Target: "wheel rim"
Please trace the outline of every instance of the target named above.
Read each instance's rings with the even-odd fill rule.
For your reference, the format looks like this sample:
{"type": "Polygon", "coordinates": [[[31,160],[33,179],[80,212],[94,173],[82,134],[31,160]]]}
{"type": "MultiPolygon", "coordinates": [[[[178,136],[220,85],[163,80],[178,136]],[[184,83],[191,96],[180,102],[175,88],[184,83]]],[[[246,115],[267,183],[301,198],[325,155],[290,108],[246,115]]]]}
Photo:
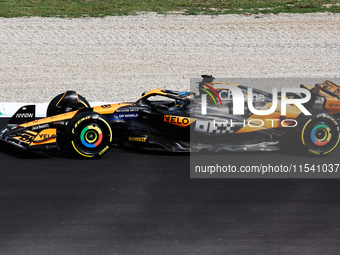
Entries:
{"type": "Polygon", "coordinates": [[[317,124],[311,131],[311,139],[314,144],[319,146],[323,146],[327,144],[328,144],[331,139],[332,136],[330,127],[328,125],[324,124],[317,124]]]}
{"type": "Polygon", "coordinates": [[[101,129],[97,126],[93,124],[91,125],[85,126],[81,132],[80,137],[81,143],[87,148],[94,148],[100,145],[103,139],[103,133],[101,129]]]}

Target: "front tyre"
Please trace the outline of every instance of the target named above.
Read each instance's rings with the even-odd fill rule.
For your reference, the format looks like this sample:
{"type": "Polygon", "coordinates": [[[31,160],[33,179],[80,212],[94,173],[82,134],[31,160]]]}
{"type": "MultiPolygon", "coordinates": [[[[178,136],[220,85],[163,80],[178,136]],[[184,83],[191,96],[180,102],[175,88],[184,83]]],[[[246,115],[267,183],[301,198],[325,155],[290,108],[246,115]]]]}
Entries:
{"type": "Polygon", "coordinates": [[[68,123],[67,128],[67,132],[69,143],[70,148],[74,150],[77,154],[83,157],[90,158],[98,158],[102,156],[108,150],[110,145],[112,141],[112,131],[109,123],[105,117],[97,113],[93,112],[87,112],[78,114],[68,123]]]}
{"type": "Polygon", "coordinates": [[[302,124],[301,129],[301,140],[303,147],[303,149],[309,153],[316,155],[324,155],[329,153],[333,151],[337,146],[339,142],[340,135],[339,134],[339,127],[337,122],[334,117],[326,113],[318,113],[311,116],[306,117],[302,124]]]}
{"type": "Polygon", "coordinates": [[[46,116],[48,117],[68,112],[78,110],[81,108],[86,107],[90,107],[90,106],[89,102],[83,97],[84,96],[78,95],[76,91],[67,91],[67,92],[57,95],[56,97],[52,99],[47,108],[46,116]]]}

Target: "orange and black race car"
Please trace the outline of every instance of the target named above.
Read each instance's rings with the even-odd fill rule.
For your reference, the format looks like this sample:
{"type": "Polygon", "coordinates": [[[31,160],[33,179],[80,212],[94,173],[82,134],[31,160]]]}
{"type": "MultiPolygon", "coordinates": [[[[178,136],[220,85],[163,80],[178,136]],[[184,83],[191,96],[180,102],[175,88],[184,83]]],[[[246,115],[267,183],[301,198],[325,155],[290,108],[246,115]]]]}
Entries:
{"type": "MultiPolygon", "coordinates": [[[[305,115],[299,106],[287,103],[285,115],[282,115],[280,103],[283,99],[303,99],[307,95],[292,93],[286,93],[284,98],[279,94],[275,95],[255,89],[251,91],[245,86],[228,83],[213,83],[213,77],[204,75],[202,81],[197,84],[198,93],[172,91],[161,89],[155,89],[143,94],[136,102],[111,104],[91,107],[84,97],[80,96],[74,91],[69,91],[59,95],[52,100],[47,109],[47,118],[35,119],[35,105],[22,106],[8,122],[7,126],[0,130],[0,140],[24,150],[38,150],[61,149],[68,147],[80,156],[91,158],[102,156],[113,145],[118,145],[149,150],[159,150],[177,152],[199,151],[204,149],[208,150],[249,151],[268,151],[279,150],[288,142],[299,145],[304,151],[317,155],[328,154],[336,148],[340,139],[338,120],[340,116],[340,87],[328,81],[313,86],[301,85],[300,87],[310,94],[310,99],[303,102],[303,106],[311,115],[305,115]],[[235,108],[235,91],[233,87],[237,88],[242,94],[242,115],[239,108],[235,108]],[[274,110],[265,116],[259,112],[274,110]],[[247,98],[251,98],[251,106],[247,98]]],[[[241,107],[239,101],[236,107],[241,107]]]]}

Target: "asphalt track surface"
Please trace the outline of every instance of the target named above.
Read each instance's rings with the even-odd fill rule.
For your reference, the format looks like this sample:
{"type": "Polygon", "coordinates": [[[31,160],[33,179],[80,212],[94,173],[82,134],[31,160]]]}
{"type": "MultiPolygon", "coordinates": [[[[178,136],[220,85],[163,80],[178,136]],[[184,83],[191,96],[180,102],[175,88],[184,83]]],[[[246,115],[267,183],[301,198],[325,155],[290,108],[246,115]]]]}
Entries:
{"type": "MultiPolygon", "coordinates": [[[[340,245],[340,179],[190,179],[189,167],[190,163],[189,155],[153,154],[140,153],[119,148],[112,148],[101,160],[83,160],[72,157],[62,152],[34,153],[22,152],[0,144],[0,254],[193,254],[338,254],[340,245]]],[[[286,162],[308,163],[312,158],[297,156],[291,153],[247,154],[228,155],[234,159],[244,160],[251,159],[256,163],[266,161],[274,164],[279,159],[286,162]]],[[[327,160],[338,162],[339,148],[333,154],[317,160],[322,164],[327,160]]],[[[0,119],[0,125],[5,126],[5,119],[0,119]]]]}

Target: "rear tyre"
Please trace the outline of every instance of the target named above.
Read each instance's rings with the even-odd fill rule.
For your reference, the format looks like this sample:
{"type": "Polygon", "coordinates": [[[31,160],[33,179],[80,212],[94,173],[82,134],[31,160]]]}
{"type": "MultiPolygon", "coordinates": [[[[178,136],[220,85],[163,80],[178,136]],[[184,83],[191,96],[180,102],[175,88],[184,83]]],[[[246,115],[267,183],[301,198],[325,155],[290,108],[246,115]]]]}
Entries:
{"type": "Polygon", "coordinates": [[[326,113],[318,113],[311,116],[306,117],[301,126],[301,136],[300,136],[304,151],[316,155],[324,155],[329,153],[333,151],[337,146],[339,142],[340,135],[339,134],[339,127],[337,121],[330,115],[326,113]]]}
{"type": "Polygon", "coordinates": [[[90,158],[98,158],[102,156],[108,150],[110,145],[112,141],[112,131],[109,123],[105,117],[97,113],[93,112],[86,112],[78,114],[68,123],[67,128],[67,132],[69,143],[69,147],[77,154],[83,157],[90,158]]]}
{"type": "Polygon", "coordinates": [[[90,107],[90,105],[86,99],[83,96],[79,95],[74,91],[70,91],[70,92],[75,94],[75,95],[72,99],[68,98],[67,102],[63,101],[64,98],[65,100],[65,96],[68,92],[63,93],[58,95],[54,98],[53,98],[49,104],[47,109],[46,116],[48,117],[60,114],[77,110],[84,107],[90,107]]]}

